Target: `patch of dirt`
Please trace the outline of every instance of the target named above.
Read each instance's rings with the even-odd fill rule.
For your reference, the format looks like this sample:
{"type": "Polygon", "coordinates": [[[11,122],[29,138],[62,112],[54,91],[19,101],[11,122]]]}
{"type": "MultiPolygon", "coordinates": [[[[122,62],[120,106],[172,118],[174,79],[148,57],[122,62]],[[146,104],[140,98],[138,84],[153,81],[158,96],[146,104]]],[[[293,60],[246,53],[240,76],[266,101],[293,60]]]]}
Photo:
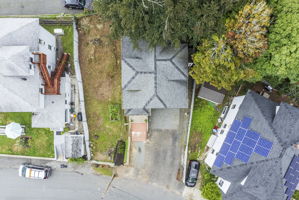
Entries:
{"type": "Polygon", "coordinates": [[[192,135],[191,140],[189,140],[189,150],[192,152],[198,152],[199,145],[201,138],[201,133],[197,132],[194,132],[192,135]]]}
{"type": "Polygon", "coordinates": [[[89,17],[84,17],[78,20],[79,44],[79,54],[80,64],[83,82],[86,109],[93,153],[93,159],[100,160],[110,160],[109,152],[109,148],[114,147],[117,140],[123,133],[119,130],[121,125],[111,124],[108,118],[108,105],[111,103],[120,102],[121,98],[121,68],[120,64],[121,54],[120,41],[112,40],[110,34],[110,24],[102,22],[98,16],[91,16],[89,17]],[[92,137],[96,135],[98,137],[92,137]]]}
{"type": "Polygon", "coordinates": [[[79,20],[79,32],[80,42],[79,46],[80,52],[80,59],[81,71],[83,75],[84,89],[87,97],[90,93],[94,97],[95,97],[99,100],[109,100],[114,98],[114,93],[112,92],[115,88],[119,87],[119,82],[113,81],[115,77],[120,75],[120,60],[119,62],[120,54],[120,41],[113,41],[110,37],[110,30],[109,23],[103,23],[99,24],[99,20],[100,20],[98,16],[93,16],[91,17],[85,17],[79,20]]]}

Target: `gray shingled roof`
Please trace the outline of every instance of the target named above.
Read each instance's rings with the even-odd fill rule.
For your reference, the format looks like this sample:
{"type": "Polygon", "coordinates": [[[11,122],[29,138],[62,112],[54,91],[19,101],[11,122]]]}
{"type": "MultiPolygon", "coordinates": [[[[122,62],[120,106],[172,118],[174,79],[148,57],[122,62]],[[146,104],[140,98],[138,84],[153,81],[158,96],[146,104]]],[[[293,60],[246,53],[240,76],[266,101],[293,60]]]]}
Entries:
{"type": "Polygon", "coordinates": [[[124,37],[122,40],[122,79],[123,101],[123,108],[127,111],[126,114],[129,115],[135,113],[149,113],[149,110],[153,108],[188,108],[188,102],[187,92],[188,72],[187,65],[188,59],[188,49],[186,45],[183,45],[179,48],[173,48],[167,47],[163,48],[158,46],[151,50],[145,41],[140,41],[136,50],[128,37],[124,37]]]}
{"type": "Polygon", "coordinates": [[[223,89],[220,90],[213,86],[208,83],[203,83],[205,84],[202,84],[199,92],[198,97],[203,99],[207,100],[216,104],[222,104],[223,101],[225,96],[226,91],[223,89]]]}
{"type": "Polygon", "coordinates": [[[299,136],[298,132],[299,128],[299,109],[291,106],[285,103],[277,104],[251,91],[249,91],[245,97],[235,118],[240,120],[244,117],[251,117],[253,120],[249,128],[262,134],[261,136],[273,142],[273,145],[269,155],[265,158],[257,154],[252,154],[248,163],[243,163],[236,159],[231,166],[225,164],[221,169],[214,166],[211,170],[212,173],[231,182],[231,185],[226,194],[223,194],[223,199],[228,200],[282,200],[286,199],[284,183],[285,183],[284,176],[294,155],[298,155],[299,151],[292,146],[292,144],[296,144],[299,140],[299,136]],[[248,177],[243,187],[240,183],[243,179],[248,176],[248,177]],[[276,106],[280,106],[279,110],[276,115],[276,106]]]}

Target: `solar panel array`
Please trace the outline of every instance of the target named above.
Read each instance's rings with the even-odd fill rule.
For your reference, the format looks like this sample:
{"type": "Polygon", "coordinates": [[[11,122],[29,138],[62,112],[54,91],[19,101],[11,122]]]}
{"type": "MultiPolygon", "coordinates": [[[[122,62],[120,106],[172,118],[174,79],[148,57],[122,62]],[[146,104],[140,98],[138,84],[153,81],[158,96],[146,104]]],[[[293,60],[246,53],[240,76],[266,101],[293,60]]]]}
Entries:
{"type": "Polygon", "coordinates": [[[285,193],[288,197],[287,196],[287,200],[290,200],[293,195],[297,185],[299,182],[299,156],[294,156],[288,169],[284,177],[286,181],[285,184],[285,186],[287,186],[285,193]]]}
{"type": "Polygon", "coordinates": [[[260,133],[254,131],[249,128],[253,118],[245,117],[244,116],[243,120],[234,120],[232,125],[222,146],[215,160],[214,165],[221,168],[224,163],[231,166],[235,158],[245,163],[247,163],[254,152],[262,156],[266,157],[268,156],[273,144],[272,142],[260,136],[260,133]]]}

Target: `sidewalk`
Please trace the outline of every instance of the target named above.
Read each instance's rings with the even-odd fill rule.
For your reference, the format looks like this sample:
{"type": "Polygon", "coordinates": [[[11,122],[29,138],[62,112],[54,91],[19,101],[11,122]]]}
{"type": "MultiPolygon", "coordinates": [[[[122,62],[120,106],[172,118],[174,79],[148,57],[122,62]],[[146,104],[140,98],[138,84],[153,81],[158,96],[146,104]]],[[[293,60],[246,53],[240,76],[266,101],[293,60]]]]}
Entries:
{"type": "Polygon", "coordinates": [[[190,188],[192,187],[185,187],[183,193],[184,200],[206,200],[206,199],[202,197],[200,190],[196,187],[190,188]]]}

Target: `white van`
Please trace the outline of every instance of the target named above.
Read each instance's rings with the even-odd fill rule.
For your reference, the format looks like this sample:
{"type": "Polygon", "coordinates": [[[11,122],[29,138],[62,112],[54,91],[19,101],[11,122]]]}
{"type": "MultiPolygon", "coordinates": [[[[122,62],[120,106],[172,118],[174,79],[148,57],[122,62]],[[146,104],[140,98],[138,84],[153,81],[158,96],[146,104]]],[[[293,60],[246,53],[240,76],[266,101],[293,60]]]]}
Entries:
{"type": "Polygon", "coordinates": [[[51,169],[50,167],[40,166],[28,164],[22,164],[19,168],[19,176],[27,178],[36,179],[47,179],[51,174],[51,169]]]}

